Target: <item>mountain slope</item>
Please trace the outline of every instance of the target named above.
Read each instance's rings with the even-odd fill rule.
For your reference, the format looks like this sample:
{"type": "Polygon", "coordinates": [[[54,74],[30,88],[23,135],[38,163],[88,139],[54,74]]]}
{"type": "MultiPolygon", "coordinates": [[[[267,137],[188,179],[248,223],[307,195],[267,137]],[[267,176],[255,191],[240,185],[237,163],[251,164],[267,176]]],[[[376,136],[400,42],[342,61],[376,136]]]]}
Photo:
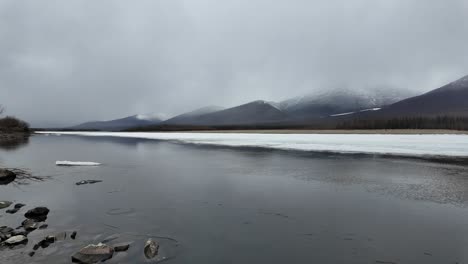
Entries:
{"type": "Polygon", "coordinates": [[[121,130],[135,127],[152,125],[160,123],[162,120],[158,118],[154,117],[150,117],[139,115],[134,115],[123,118],[106,121],[96,121],[83,123],[76,126],[70,127],[70,129],[83,130],[121,130]]]}
{"type": "Polygon", "coordinates": [[[193,111],[178,115],[167,120],[162,123],[164,124],[185,124],[189,123],[196,118],[203,115],[223,110],[223,108],[218,106],[209,106],[201,108],[200,108],[193,111]]]}
{"type": "Polygon", "coordinates": [[[268,102],[262,101],[255,101],[249,103],[223,110],[197,116],[185,118],[182,123],[177,123],[183,125],[236,125],[257,124],[261,124],[281,121],[287,119],[288,115],[268,102]]]}
{"type": "Polygon", "coordinates": [[[393,104],[384,108],[377,113],[373,113],[373,115],[385,117],[412,116],[440,116],[445,115],[464,116],[468,116],[468,75],[458,80],[450,83],[442,87],[421,95],[409,98],[393,104]]]}
{"type": "Polygon", "coordinates": [[[345,89],[343,90],[334,90],[324,93],[316,95],[310,95],[288,99],[277,104],[279,108],[295,119],[306,119],[321,118],[344,113],[357,112],[367,109],[379,108],[391,104],[408,97],[412,95],[408,91],[395,89],[376,89],[368,91],[350,90],[345,89]]]}

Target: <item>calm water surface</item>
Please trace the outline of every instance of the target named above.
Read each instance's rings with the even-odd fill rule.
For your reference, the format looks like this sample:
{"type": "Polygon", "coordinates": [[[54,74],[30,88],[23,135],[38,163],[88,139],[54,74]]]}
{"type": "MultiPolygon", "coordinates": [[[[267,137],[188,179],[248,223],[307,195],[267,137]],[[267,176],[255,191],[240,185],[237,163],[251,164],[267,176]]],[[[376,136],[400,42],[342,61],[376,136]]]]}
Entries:
{"type": "Polygon", "coordinates": [[[145,240],[151,237],[161,242],[161,260],[166,257],[167,263],[430,263],[468,263],[468,166],[427,161],[362,155],[338,155],[235,148],[208,147],[138,139],[38,135],[31,138],[28,143],[17,149],[0,149],[0,166],[27,168],[35,175],[52,177],[42,182],[26,181],[0,186],[0,200],[9,200],[28,204],[18,213],[10,216],[0,209],[0,225],[17,226],[21,223],[25,211],[35,206],[47,206],[51,209],[47,222],[49,229],[31,232],[26,247],[0,250],[0,263],[70,263],[70,256],[86,244],[99,242],[110,236],[118,238],[108,243],[131,242],[130,251],[117,254],[108,263],[152,263],[145,260],[142,251],[145,240]],[[73,230],[79,231],[77,239],[58,242],[45,249],[39,249],[32,258],[27,255],[34,244],[46,235],[73,230]],[[97,161],[104,164],[98,167],[55,167],[55,160],[97,161]],[[93,185],[75,186],[76,182],[89,179],[104,180],[93,185]]]}

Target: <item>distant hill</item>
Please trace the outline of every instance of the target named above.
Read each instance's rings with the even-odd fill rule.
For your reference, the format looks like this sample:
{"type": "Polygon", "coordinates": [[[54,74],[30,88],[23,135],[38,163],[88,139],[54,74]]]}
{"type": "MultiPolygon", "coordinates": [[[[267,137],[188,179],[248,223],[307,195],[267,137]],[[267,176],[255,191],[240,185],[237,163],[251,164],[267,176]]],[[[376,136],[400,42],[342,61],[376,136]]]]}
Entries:
{"type": "Polygon", "coordinates": [[[163,122],[161,123],[164,124],[185,124],[190,123],[197,118],[203,115],[204,115],[216,112],[223,110],[223,108],[218,106],[209,106],[201,108],[200,108],[193,111],[178,115],[163,122]]]}
{"type": "Polygon", "coordinates": [[[83,123],[76,126],[71,127],[68,129],[83,130],[100,130],[115,131],[122,130],[135,127],[146,126],[158,124],[162,121],[160,118],[147,116],[143,115],[134,115],[123,118],[106,121],[95,121],[83,123]]]}
{"type": "MultiPolygon", "coordinates": [[[[190,125],[209,125],[213,126],[228,125],[262,124],[266,123],[277,122],[288,119],[288,115],[270,103],[260,100],[227,109],[200,115],[187,115],[182,118],[179,118],[177,124],[190,125]]],[[[168,120],[167,124],[175,121],[168,120]]]]}

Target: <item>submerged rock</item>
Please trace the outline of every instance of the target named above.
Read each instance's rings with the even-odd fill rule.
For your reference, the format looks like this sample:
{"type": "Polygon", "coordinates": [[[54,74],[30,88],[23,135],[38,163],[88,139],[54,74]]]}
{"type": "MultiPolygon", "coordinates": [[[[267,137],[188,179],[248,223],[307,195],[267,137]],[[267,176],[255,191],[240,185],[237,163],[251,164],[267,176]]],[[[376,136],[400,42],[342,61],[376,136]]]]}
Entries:
{"type": "Polygon", "coordinates": [[[27,219],[23,221],[22,224],[21,224],[23,228],[27,231],[32,231],[38,228],[39,226],[39,225],[35,220],[31,219],[27,219]]]}
{"type": "Polygon", "coordinates": [[[40,248],[38,247],[44,248],[42,249],[49,247],[51,243],[52,244],[55,243],[56,239],[56,237],[52,236],[47,236],[38,243],[39,244],[34,245],[33,250],[36,250],[40,248]]]}
{"type": "Polygon", "coordinates": [[[22,235],[15,235],[17,236],[13,236],[7,239],[5,242],[6,245],[16,245],[20,244],[27,243],[28,240],[26,236],[22,235]]]}
{"type": "Polygon", "coordinates": [[[16,174],[13,172],[9,170],[4,169],[0,169],[0,185],[6,185],[12,182],[16,179],[16,174]]]}
{"type": "Polygon", "coordinates": [[[76,183],[76,185],[92,184],[98,183],[103,181],[101,180],[83,180],[81,181],[76,183]]]}
{"type": "Polygon", "coordinates": [[[24,216],[29,219],[33,219],[39,221],[39,222],[44,221],[47,219],[47,216],[49,212],[49,209],[45,207],[37,207],[35,208],[30,210],[26,212],[24,216]]]}
{"type": "Polygon", "coordinates": [[[20,210],[17,208],[12,208],[14,209],[10,209],[6,210],[6,213],[10,214],[14,214],[20,210]]]}
{"type": "Polygon", "coordinates": [[[147,239],[149,240],[145,243],[144,250],[145,257],[148,259],[151,259],[157,256],[158,255],[159,247],[159,243],[151,239],[147,239]]]}
{"type": "Polygon", "coordinates": [[[0,209],[3,209],[9,207],[12,203],[13,202],[7,201],[0,201],[0,209]]]}
{"type": "Polygon", "coordinates": [[[72,256],[72,262],[78,263],[89,264],[95,263],[102,262],[106,260],[111,259],[114,253],[114,249],[111,247],[107,245],[100,243],[96,245],[92,244],[91,244],[83,248],[72,256]]]}
{"type": "Polygon", "coordinates": [[[128,250],[130,246],[130,244],[126,243],[122,243],[120,244],[114,245],[114,251],[117,252],[123,252],[128,250]]]}
{"type": "Polygon", "coordinates": [[[49,226],[46,224],[42,224],[44,225],[39,226],[39,229],[45,229],[49,226]]]}
{"type": "Polygon", "coordinates": [[[25,206],[25,204],[19,203],[15,204],[14,207],[15,209],[19,209],[25,206]]]}

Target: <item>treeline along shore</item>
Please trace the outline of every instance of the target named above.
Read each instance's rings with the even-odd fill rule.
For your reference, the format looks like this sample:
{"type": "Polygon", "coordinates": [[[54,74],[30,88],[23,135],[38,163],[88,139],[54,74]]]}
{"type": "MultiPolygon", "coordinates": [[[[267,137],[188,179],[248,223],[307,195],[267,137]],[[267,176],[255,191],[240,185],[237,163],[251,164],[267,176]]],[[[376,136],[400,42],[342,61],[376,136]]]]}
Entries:
{"type": "Polygon", "coordinates": [[[210,125],[171,125],[165,124],[131,128],[124,131],[129,132],[149,132],[153,131],[157,132],[196,131],[238,131],[242,130],[246,131],[279,130],[297,131],[306,130],[320,130],[324,131],[345,130],[427,130],[437,131],[444,130],[468,131],[468,117],[448,116],[435,116],[431,117],[425,116],[416,117],[402,117],[381,119],[363,118],[339,118],[335,120],[318,120],[300,123],[271,123],[257,124],[235,125],[220,125],[216,126],[210,125]]]}

